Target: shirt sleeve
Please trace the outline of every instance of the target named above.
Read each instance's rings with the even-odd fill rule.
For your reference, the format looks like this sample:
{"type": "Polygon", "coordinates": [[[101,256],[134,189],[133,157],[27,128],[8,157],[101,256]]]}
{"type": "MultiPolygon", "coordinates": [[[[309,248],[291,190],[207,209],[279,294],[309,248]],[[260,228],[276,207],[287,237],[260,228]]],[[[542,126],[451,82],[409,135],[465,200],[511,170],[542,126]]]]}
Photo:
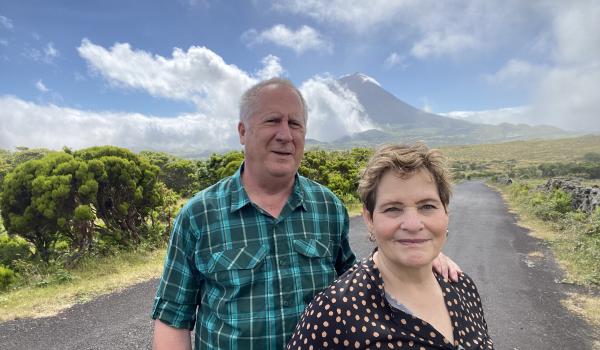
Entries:
{"type": "Polygon", "coordinates": [[[196,321],[196,311],[199,300],[202,277],[195,267],[194,262],[194,255],[196,239],[193,234],[190,222],[191,216],[188,208],[184,207],[176,218],[167,250],[163,272],[154,301],[152,315],[152,319],[158,319],[172,327],[184,329],[193,329],[196,321]]]}
{"type": "Polygon", "coordinates": [[[328,298],[321,293],[309,304],[301,318],[287,346],[286,350],[319,349],[343,349],[347,348],[348,343],[345,339],[345,326],[335,318],[339,317],[336,313],[332,312],[333,308],[328,298]]]}
{"type": "Polygon", "coordinates": [[[356,258],[354,252],[351,250],[349,242],[349,217],[346,208],[342,205],[343,214],[343,218],[342,229],[341,234],[340,245],[335,265],[336,271],[338,276],[342,275],[346,271],[356,262],[356,258]]]}

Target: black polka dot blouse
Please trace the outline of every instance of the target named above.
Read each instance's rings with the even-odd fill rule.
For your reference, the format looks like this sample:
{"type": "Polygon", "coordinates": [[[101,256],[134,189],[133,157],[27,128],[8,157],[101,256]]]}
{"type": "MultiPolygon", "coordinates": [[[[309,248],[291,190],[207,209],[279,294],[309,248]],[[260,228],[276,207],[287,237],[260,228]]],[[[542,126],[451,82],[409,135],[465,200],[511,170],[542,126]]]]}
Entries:
{"type": "Polygon", "coordinates": [[[461,350],[474,349],[493,349],[493,344],[488,334],[480,298],[474,283],[466,274],[462,275],[457,283],[450,283],[438,275],[436,277],[441,287],[453,327],[454,344],[450,344],[433,326],[403,310],[393,307],[386,298],[380,271],[375,265],[371,254],[341,276],[328,288],[316,296],[306,309],[297,326],[286,349],[414,349],[418,350],[441,349],[461,350]]]}

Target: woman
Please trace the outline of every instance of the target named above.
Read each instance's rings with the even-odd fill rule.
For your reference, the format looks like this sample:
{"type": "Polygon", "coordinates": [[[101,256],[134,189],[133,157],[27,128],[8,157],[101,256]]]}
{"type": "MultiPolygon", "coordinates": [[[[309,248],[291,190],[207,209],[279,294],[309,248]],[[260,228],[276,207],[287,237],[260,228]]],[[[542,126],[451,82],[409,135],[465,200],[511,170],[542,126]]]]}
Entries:
{"type": "Polygon", "coordinates": [[[432,271],[432,261],[442,250],[448,234],[448,206],[451,192],[449,177],[442,154],[435,150],[430,150],[422,143],[411,146],[388,146],[377,151],[370,160],[360,180],[358,192],[363,205],[363,217],[369,232],[369,237],[377,246],[372,254],[343,275],[324,291],[315,297],[305,311],[288,345],[287,349],[494,349],[488,334],[480,298],[472,280],[463,273],[457,283],[450,283],[432,271]]]}

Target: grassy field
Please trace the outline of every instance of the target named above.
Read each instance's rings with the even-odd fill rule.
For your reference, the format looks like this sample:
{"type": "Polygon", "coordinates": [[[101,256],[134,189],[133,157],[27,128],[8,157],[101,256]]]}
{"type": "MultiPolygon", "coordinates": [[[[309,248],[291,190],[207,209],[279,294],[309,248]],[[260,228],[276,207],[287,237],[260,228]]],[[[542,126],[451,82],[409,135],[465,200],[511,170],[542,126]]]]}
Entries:
{"type": "Polygon", "coordinates": [[[91,259],[84,259],[78,267],[68,271],[69,278],[62,282],[40,283],[13,291],[0,293],[0,322],[25,317],[43,317],[53,315],[75,304],[85,302],[103,294],[114,292],[127,287],[159,276],[162,269],[165,251],[161,250],[149,251],[122,252],[115,256],[91,259]]]}
{"type": "Polygon", "coordinates": [[[538,164],[549,162],[567,162],[576,160],[581,158],[584,154],[592,152],[600,152],[600,135],[590,135],[580,137],[572,138],[545,140],[519,141],[495,144],[456,146],[445,147],[441,148],[451,161],[466,161],[471,162],[494,161],[498,162],[515,160],[520,165],[538,164]]]}

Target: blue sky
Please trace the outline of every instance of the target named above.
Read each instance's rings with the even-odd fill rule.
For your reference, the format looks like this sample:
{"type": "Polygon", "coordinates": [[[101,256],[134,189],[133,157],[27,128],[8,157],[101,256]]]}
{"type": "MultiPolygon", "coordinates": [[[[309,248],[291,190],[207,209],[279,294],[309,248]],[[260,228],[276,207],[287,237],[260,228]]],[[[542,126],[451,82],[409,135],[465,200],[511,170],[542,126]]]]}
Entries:
{"type": "Polygon", "coordinates": [[[386,90],[415,107],[452,117],[492,123],[503,122],[555,125],[568,130],[599,131],[600,92],[600,2],[592,0],[570,1],[463,0],[447,1],[428,0],[316,1],[309,0],[241,1],[182,0],[174,1],[0,1],[0,148],[11,149],[17,146],[59,148],[65,145],[78,148],[99,144],[113,144],[136,149],[157,149],[176,152],[187,148],[221,150],[240,147],[236,136],[237,102],[242,91],[262,78],[281,75],[295,82],[307,97],[309,108],[309,137],[324,140],[373,127],[355,97],[341,89],[327,89],[338,77],[360,71],[378,81],[386,90]]]}

